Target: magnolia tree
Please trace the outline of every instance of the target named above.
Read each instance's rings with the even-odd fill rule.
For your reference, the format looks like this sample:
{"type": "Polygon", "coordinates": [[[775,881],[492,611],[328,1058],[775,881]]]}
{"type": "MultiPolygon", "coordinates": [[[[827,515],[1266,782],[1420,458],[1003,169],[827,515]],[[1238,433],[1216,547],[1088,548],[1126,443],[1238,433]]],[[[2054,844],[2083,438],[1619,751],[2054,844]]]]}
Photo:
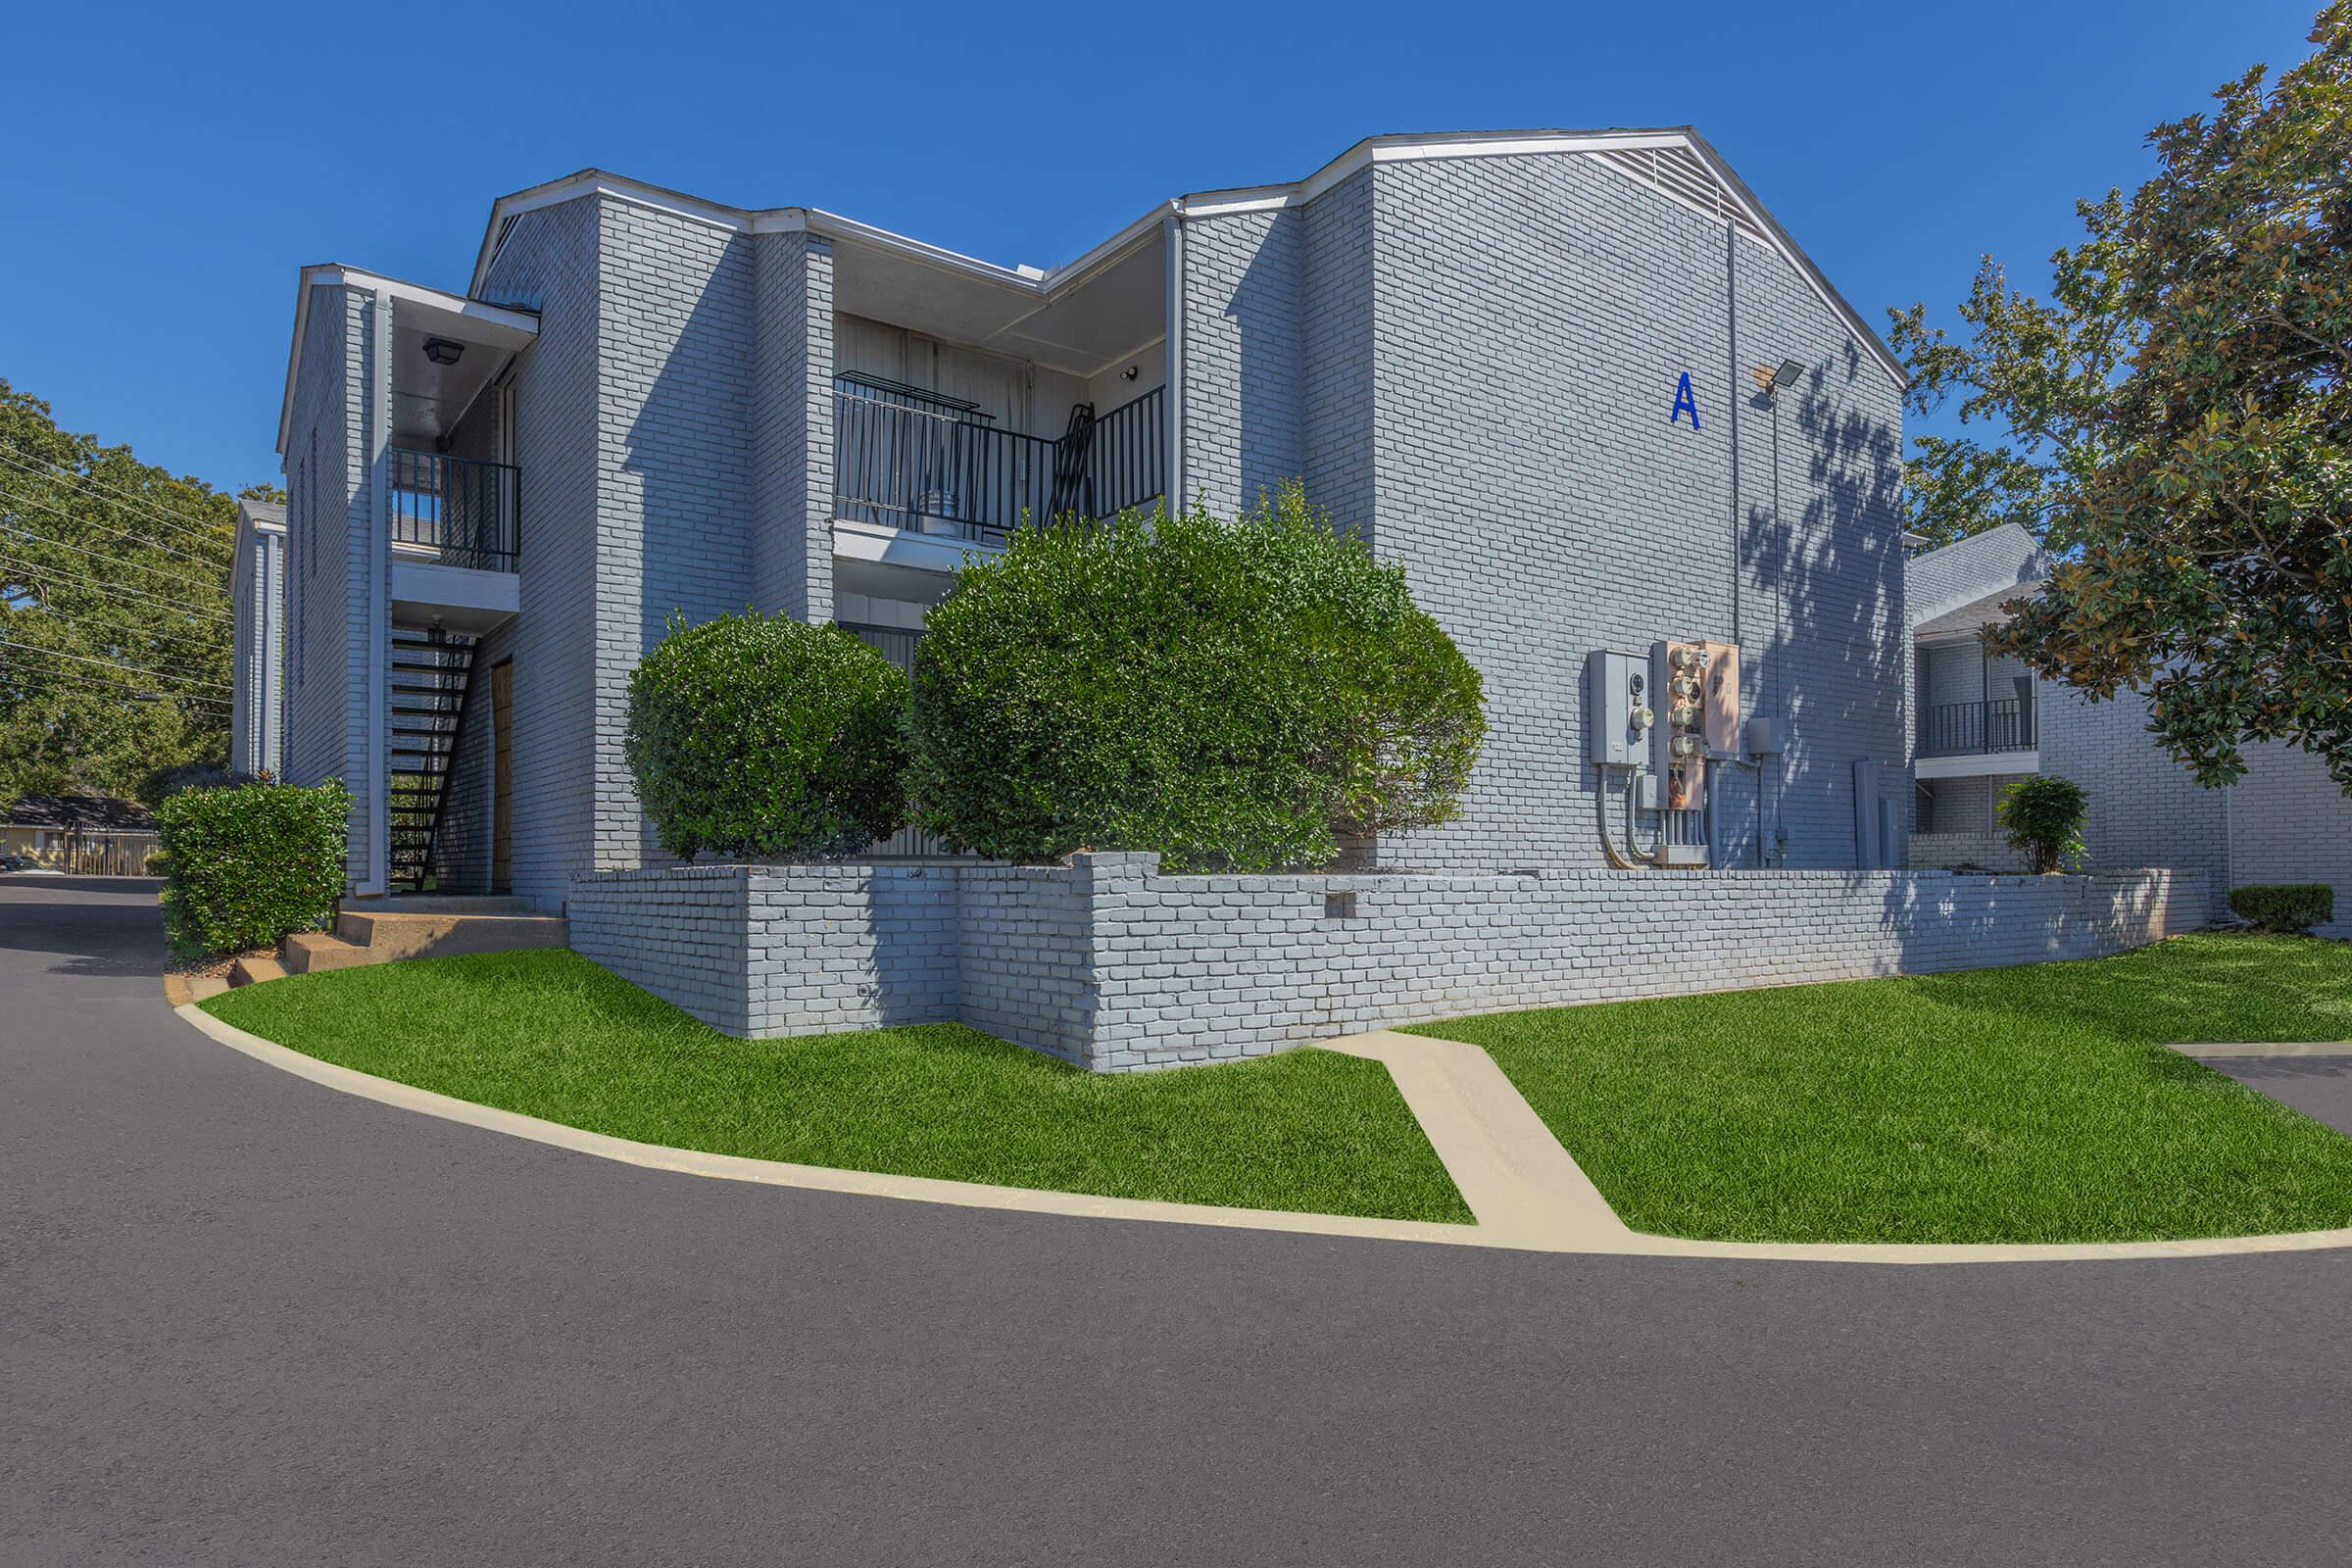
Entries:
{"type": "Polygon", "coordinates": [[[2057,563],[2039,599],[2024,601],[1991,640],[2041,673],[2102,699],[2128,689],[2150,695],[2152,733],[2205,784],[2222,785],[2244,774],[2243,743],[2281,740],[2317,753],[2352,794],[2352,0],[2320,14],[2311,58],[2271,84],[2259,66],[2219,91],[2215,110],[2155,128],[2159,172],[2135,193],[2080,205],[2086,240],[2056,254],[2048,299],[2023,294],[1988,258],[1961,314],[1964,340],[1928,327],[1921,306],[1893,314],[1893,338],[1913,369],[1912,406],[1923,413],[1957,395],[1964,426],[1990,426],[1997,438],[1921,436],[1905,475],[1915,527],[1941,541],[2017,520],[2045,540],[2057,563]]]}

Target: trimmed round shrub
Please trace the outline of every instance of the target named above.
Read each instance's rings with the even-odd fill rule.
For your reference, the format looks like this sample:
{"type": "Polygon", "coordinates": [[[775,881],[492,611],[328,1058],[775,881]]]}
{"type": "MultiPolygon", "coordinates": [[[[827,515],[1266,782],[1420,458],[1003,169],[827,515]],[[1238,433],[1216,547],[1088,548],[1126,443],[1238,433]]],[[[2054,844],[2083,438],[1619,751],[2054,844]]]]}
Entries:
{"type": "Polygon", "coordinates": [[[1338,535],[1296,488],[1232,522],[1197,511],[1020,530],[1001,558],[965,566],[950,596],[930,612],[913,676],[911,779],[918,819],[952,847],[1021,862],[1050,860],[1081,849],[1157,851],[1168,870],[1257,870],[1329,864],[1345,836],[1410,830],[1454,816],[1485,732],[1480,676],[1442,629],[1413,604],[1401,567],[1379,564],[1359,540],[1338,535]]]}
{"type": "Polygon", "coordinates": [[[846,629],[746,612],[691,626],[673,614],[666,636],[632,672],[624,748],[639,798],[665,850],[685,859],[704,853],[755,861],[822,858],[853,854],[901,827],[906,817],[905,673],[846,629]]]}
{"type": "Polygon", "coordinates": [[[2262,931],[2300,936],[2334,919],[2334,888],[2328,883],[2303,884],[2242,885],[2229,893],[2230,909],[2262,931]]]}
{"type": "Polygon", "coordinates": [[[154,810],[166,883],[162,899],[171,946],[181,956],[227,955],[272,946],[290,933],[326,925],[345,885],[345,856],[351,796],[339,782],[331,780],[314,788],[260,782],[225,788],[187,788],[164,798],[154,810]]]}
{"type": "Polygon", "coordinates": [[[2006,788],[1999,800],[1998,815],[2009,843],[2026,854],[2032,874],[2052,874],[2068,868],[2080,870],[2088,860],[2082,830],[2087,815],[2088,800],[2082,788],[2063,777],[2036,775],[2024,778],[2006,788]]]}

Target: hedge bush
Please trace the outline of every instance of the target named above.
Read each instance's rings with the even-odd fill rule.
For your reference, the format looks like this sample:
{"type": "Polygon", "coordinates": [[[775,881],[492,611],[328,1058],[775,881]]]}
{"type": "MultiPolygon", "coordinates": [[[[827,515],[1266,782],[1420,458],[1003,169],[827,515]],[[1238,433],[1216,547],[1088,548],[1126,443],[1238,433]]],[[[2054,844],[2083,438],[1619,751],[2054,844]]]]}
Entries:
{"type": "Polygon", "coordinates": [[[1296,488],[1230,522],[1197,511],[1020,530],[1001,558],[965,566],[948,598],[930,612],[913,675],[911,783],[919,819],[953,847],[1018,861],[1046,861],[1082,848],[1158,851],[1169,870],[1258,870],[1329,863],[1347,835],[1410,830],[1454,816],[1485,732],[1480,677],[1434,620],[1414,605],[1401,568],[1377,563],[1360,540],[1339,536],[1296,488]]]}
{"type": "Polygon", "coordinates": [[[845,629],[747,612],[690,626],[673,614],[667,633],[632,674],[624,749],[638,795],[665,850],[687,859],[703,852],[755,860],[816,858],[850,854],[896,830],[906,820],[905,673],[845,629]]]}
{"type": "Polygon", "coordinates": [[[2328,884],[2243,885],[2230,891],[2228,902],[2231,910],[2263,931],[2299,935],[2334,919],[2334,889],[2328,884]]]}
{"type": "Polygon", "coordinates": [[[325,925],[345,885],[344,857],[351,797],[340,783],[332,781],[311,788],[257,781],[233,787],[185,789],[163,800],[155,810],[166,884],[163,900],[171,945],[180,956],[219,956],[272,946],[290,933],[325,925]]]}
{"type": "Polygon", "coordinates": [[[2082,830],[2087,815],[2088,799],[2081,787],[2060,776],[2038,775],[2022,778],[2004,791],[1998,805],[1999,818],[2009,843],[2026,854],[2033,874],[2052,874],[2065,869],[2081,870],[2088,861],[2082,830]]]}

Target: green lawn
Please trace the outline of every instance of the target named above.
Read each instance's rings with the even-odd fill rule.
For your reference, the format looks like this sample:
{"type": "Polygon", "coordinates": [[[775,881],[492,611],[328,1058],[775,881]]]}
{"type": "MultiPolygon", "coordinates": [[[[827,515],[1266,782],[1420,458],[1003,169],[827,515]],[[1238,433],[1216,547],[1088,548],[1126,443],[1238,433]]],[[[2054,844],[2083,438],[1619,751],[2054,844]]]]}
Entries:
{"type": "Polygon", "coordinates": [[[756,1042],[730,1039],[567,950],[418,960],[296,977],[229,992],[203,1004],[221,1020],[320,1059],[444,1094],[622,1138],[700,1151],[855,1169],[1103,1195],[1277,1209],[1468,1223],[1472,1217],[1380,1063],[1314,1050],[1250,1062],[1146,1074],[1097,1076],[954,1024],[756,1042]]]}
{"type": "Polygon", "coordinates": [[[2168,1042],[2352,1040],[2352,947],[2315,940],[2202,934],[2101,959],[1544,1010],[1426,1024],[1414,1031],[1485,1046],[1630,1225],[1643,1231],[1703,1239],[1868,1242],[2082,1242],[2235,1235],[2338,1227],[2352,1222],[2352,1141],[2164,1048],[2168,1042]]]}

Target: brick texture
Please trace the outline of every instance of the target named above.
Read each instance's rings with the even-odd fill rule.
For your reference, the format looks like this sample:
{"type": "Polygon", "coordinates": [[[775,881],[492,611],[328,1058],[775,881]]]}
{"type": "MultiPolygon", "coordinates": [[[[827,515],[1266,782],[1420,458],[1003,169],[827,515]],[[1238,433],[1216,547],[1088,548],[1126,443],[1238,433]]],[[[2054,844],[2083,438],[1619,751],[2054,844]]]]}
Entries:
{"type": "Polygon", "coordinates": [[[1741,647],[1745,710],[1786,716],[1790,746],[1760,771],[1720,769],[1719,863],[1752,864],[1785,828],[1788,865],[1853,864],[1855,761],[1904,762],[1909,725],[1898,503],[1900,406],[1896,385],[1778,255],[1581,153],[1377,164],[1297,211],[1190,220],[1184,227],[1185,488],[1227,508],[1288,472],[1300,473],[1312,497],[1410,572],[1417,592],[1485,676],[1492,732],[1459,821],[1379,846],[1383,861],[1407,866],[1599,868],[1596,775],[1584,760],[1582,681],[1587,654],[1602,647],[1644,652],[1658,636],[1710,636],[1741,647]],[[1750,368],[1788,358],[1808,366],[1807,381],[1773,407],[1757,395],[1750,368]],[[1669,419],[1680,376],[1690,373],[1700,425],[1669,419]],[[1303,375],[1278,369],[1303,353],[1303,375]]]}
{"type": "Polygon", "coordinates": [[[2108,954],[2202,924],[2207,901],[2195,878],[2160,869],[2043,879],[1923,872],[1788,871],[1677,875],[1608,872],[1451,875],[1165,877],[1152,855],[1079,855],[1063,865],[692,867],[586,876],[575,883],[570,904],[573,947],[726,1032],[758,1037],[952,1018],[1099,1071],[1135,1070],[1251,1055],[1350,1032],[1449,1015],[1749,987],[2015,964],[2108,954]]]}

